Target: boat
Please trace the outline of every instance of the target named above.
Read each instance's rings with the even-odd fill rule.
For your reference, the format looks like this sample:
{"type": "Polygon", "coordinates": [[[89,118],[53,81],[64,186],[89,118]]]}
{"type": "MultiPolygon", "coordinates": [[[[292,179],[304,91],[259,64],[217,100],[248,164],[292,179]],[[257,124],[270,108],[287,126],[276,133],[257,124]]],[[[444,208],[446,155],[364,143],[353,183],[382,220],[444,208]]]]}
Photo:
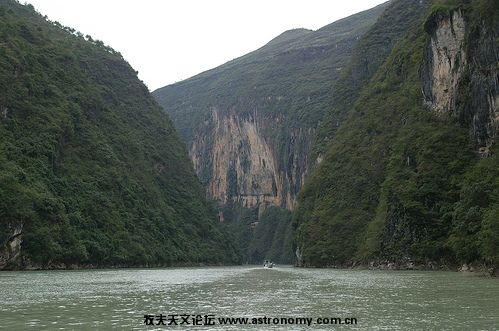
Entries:
{"type": "Polygon", "coordinates": [[[274,267],[274,263],[270,261],[266,260],[265,261],[263,265],[264,268],[272,268],[274,267]]]}

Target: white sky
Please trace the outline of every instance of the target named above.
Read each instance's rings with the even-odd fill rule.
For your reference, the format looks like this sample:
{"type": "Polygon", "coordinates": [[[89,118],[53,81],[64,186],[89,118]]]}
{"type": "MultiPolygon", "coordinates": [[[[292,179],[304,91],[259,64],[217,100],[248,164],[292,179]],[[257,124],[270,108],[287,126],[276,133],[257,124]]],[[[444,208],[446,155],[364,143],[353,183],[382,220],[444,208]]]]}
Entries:
{"type": "Polygon", "coordinates": [[[50,20],[59,22],[103,42],[121,53],[124,57],[139,73],[139,77],[152,90],[188,78],[201,72],[212,68],[259,48],[284,31],[295,28],[305,28],[315,30],[339,19],[383,3],[385,0],[233,0],[20,0],[31,4],[43,15],[47,15],[50,20]]]}

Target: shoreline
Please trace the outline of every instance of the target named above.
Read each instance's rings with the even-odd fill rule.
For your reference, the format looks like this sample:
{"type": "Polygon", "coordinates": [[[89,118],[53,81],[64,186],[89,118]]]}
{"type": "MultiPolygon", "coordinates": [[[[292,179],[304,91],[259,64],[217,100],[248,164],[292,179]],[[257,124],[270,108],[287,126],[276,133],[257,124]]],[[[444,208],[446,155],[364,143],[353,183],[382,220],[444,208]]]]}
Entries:
{"type": "MultiPolygon", "coordinates": [[[[368,264],[356,264],[349,266],[323,266],[325,267],[289,265],[291,267],[307,269],[327,269],[350,270],[356,270],[361,271],[365,270],[382,271],[421,271],[450,272],[466,274],[485,277],[499,277],[499,269],[489,268],[482,264],[464,264],[461,266],[455,266],[428,264],[404,263],[406,264],[386,263],[376,263],[372,262],[368,264]]],[[[51,271],[106,270],[108,271],[126,269],[157,269],[180,268],[225,267],[258,266],[260,265],[238,264],[208,263],[192,263],[184,262],[182,263],[175,263],[167,265],[138,265],[134,266],[118,265],[107,266],[103,265],[96,266],[91,264],[87,265],[78,265],[74,264],[67,266],[62,264],[56,265],[52,265],[48,267],[30,266],[23,268],[0,269],[0,272],[12,272],[51,271]]]]}
{"type": "Polygon", "coordinates": [[[460,265],[455,265],[439,264],[430,262],[425,264],[412,262],[403,263],[385,262],[373,262],[373,261],[367,264],[354,264],[347,266],[335,266],[333,265],[320,267],[314,266],[305,266],[295,265],[295,267],[304,268],[319,268],[332,269],[355,270],[368,270],[391,271],[423,271],[446,272],[452,272],[480,276],[495,277],[499,277],[499,269],[497,268],[489,267],[483,264],[473,263],[460,265]]]}

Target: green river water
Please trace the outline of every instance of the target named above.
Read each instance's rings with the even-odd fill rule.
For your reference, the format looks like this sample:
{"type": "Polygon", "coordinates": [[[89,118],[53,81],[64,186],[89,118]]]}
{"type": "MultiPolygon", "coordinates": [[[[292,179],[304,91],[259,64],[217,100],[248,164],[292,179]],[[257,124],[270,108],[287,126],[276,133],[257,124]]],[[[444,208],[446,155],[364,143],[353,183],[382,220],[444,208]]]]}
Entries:
{"type": "Polygon", "coordinates": [[[259,330],[499,330],[499,279],[452,272],[418,272],[318,269],[279,267],[271,269],[256,267],[224,267],[55,271],[0,272],[0,330],[259,330]],[[248,318],[248,324],[243,325],[244,319],[236,320],[234,325],[222,325],[220,318],[248,318]]]}

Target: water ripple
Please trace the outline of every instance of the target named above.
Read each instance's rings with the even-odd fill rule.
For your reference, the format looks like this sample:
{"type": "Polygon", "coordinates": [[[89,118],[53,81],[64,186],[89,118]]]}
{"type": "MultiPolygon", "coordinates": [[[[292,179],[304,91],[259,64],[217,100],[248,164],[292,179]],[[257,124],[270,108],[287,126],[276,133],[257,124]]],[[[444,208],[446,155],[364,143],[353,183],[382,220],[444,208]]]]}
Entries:
{"type": "MultiPolygon", "coordinates": [[[[436,329],[440,330],[465,329],[499,330],[499,279],[464,277],[458,273],[432,272],[391,272],[348,270],[280,268],[270,269],[251,267],[219,267],[214,268],[129,269],[121,270],[11,272],[0,273],[0,330],[76,330],[101,329],[152,330],[156,328],[144,325],[144,315],[149,314],[155,318],[159,315],[186,314],[192,319],[197,315],[210,315],[216,317],[278,317],[323,317],[358,318],[358,326],[348,326],[348,330],[406,330],[436,329]]],[[[223,326],[218,324],[211,326],[205,326],[205,330],[260,330],[262,326],[223,326]]],[[[266,324],[264,330],[283,329],[283,325],[266,324]]],[[[303,326],[287,325],[286,330],[301,330],[303,326]]],[[[314,325],[313,330],[321,330],[321,325],[314,325]]],[[[183,328],[168,326],[173,329],[183,328]]]]}

